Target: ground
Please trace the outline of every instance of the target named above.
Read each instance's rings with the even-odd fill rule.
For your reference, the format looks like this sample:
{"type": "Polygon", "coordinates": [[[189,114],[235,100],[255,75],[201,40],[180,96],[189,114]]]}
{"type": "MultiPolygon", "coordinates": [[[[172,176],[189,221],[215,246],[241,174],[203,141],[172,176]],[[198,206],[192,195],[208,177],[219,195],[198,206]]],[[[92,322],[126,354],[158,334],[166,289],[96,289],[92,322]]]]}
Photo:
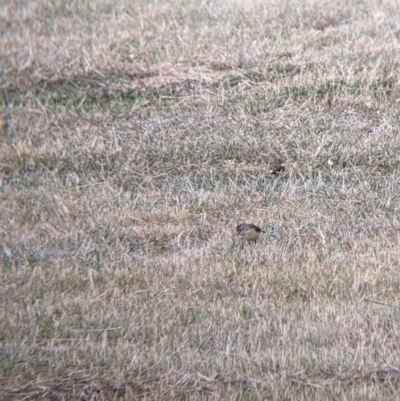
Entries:
{"type": "Polygon", "coordinates": [[[0,399],[81,400],[85,399],[212,400],[386,400],[397,399],[400,380],[399,286],[400,192],[400,12],[396,1],[360,1],[316,2],[309,0],[279,1],[116,1],[6,0],[0,5],[1,61],[0,76],[0,399]],[[255,223],[266,231],[256,244],[241,244],[235,233],[237,223],[255,223]],[[286,172],[275,176],[268,175],[270,161],[277,157],[284,159],[286,172]]]}

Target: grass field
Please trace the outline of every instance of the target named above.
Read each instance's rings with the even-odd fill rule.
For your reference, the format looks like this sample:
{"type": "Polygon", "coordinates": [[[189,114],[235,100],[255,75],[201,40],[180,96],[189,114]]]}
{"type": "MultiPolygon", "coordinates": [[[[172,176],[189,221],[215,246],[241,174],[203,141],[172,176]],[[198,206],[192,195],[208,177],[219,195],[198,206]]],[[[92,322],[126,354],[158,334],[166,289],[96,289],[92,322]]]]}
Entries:
{"type": "Polygon", "coordinates": [[[400,12],[397,1],[232,1],[118,1],[4,0],[0,7],[1,58],[0,169],[0,400],[87,400],[136,399],[159,400],[400,400],[400,12]],[[246,220],[267,230],[255,245],[240,244],[235,232],[236,224],[246,220]],[[286,172],[277,176],[268,175],[268,163],[277,156],[286,160],[286,172]]]}

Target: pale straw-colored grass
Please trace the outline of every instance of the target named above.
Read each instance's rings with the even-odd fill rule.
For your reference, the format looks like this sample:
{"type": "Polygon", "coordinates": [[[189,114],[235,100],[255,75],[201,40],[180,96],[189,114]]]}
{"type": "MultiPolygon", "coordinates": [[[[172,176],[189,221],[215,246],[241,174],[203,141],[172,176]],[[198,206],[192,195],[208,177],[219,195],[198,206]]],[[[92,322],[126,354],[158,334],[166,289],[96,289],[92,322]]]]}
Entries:
{"type": "Polygon", "coordinates": [[[396,399],[399,382],[399,258],[400,135],[399,110],[400,15],[396,2],[327,2],[299,1],[209,2],[85,1],[68,3],[57,1],[9,1],[1,6],[2,91],[0,165],[0,396],[7,400],[36,398],[47,399],[291,399],[348,400],[396,399]],[[256,245],[241,246],[234,232],[237,221],[255,223],[267,231],[256,245]],[[269,176],[268,163],[277,155],[287,161],[285,174],[269,176]]]}

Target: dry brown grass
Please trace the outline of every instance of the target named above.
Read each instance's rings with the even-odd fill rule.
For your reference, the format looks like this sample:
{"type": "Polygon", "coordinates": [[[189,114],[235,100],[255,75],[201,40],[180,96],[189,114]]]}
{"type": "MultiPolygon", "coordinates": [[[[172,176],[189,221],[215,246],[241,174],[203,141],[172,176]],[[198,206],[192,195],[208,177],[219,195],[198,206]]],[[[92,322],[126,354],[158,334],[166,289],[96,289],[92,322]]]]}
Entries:
{"type": "Polygon", "coordinates": [[[206,399],[335,400],[397,399],[399,385],[400,187],[399,183],[400,161],[400,14],[396,1],[332,2],[292,1],[217,2],[77,1],[4,1],[0,13],[2,43],[0,181],[0,266],[1,270],[0,347],[0,398],[6,399],[206,399]],[[240,247],[234,231],[237,219],[258,224],[268,231],[255,246],[240,247]],[[275,178],[268,175],[268,163],[276,155],[285,159],[287,171],[275,178]]]}

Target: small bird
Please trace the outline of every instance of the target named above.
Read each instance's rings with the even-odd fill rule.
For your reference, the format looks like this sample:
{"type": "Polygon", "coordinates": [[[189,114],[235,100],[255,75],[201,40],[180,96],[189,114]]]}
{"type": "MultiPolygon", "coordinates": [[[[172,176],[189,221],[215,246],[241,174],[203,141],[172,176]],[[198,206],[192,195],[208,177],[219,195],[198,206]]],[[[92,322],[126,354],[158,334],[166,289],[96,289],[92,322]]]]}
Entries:
{"type": "Polygon", "coordinates": [[[259,227],[253,224],[242,223],[242,224],[237,225],[236,229],[238,237],[239,235],[242,240],[245,240],[249,242],[253,241],[256,242],[259,237],[261,232],[265,233],[266,232],[259,227]]]}
{"type": "Polygon", "coordinates": [[[281,159],[277,158],[278,159],[274,159],[270,164],[270,168],[269,173],[272,175],[279,174],[280,172],[284,172],[285,169],[283,161],[281,159]]]}

